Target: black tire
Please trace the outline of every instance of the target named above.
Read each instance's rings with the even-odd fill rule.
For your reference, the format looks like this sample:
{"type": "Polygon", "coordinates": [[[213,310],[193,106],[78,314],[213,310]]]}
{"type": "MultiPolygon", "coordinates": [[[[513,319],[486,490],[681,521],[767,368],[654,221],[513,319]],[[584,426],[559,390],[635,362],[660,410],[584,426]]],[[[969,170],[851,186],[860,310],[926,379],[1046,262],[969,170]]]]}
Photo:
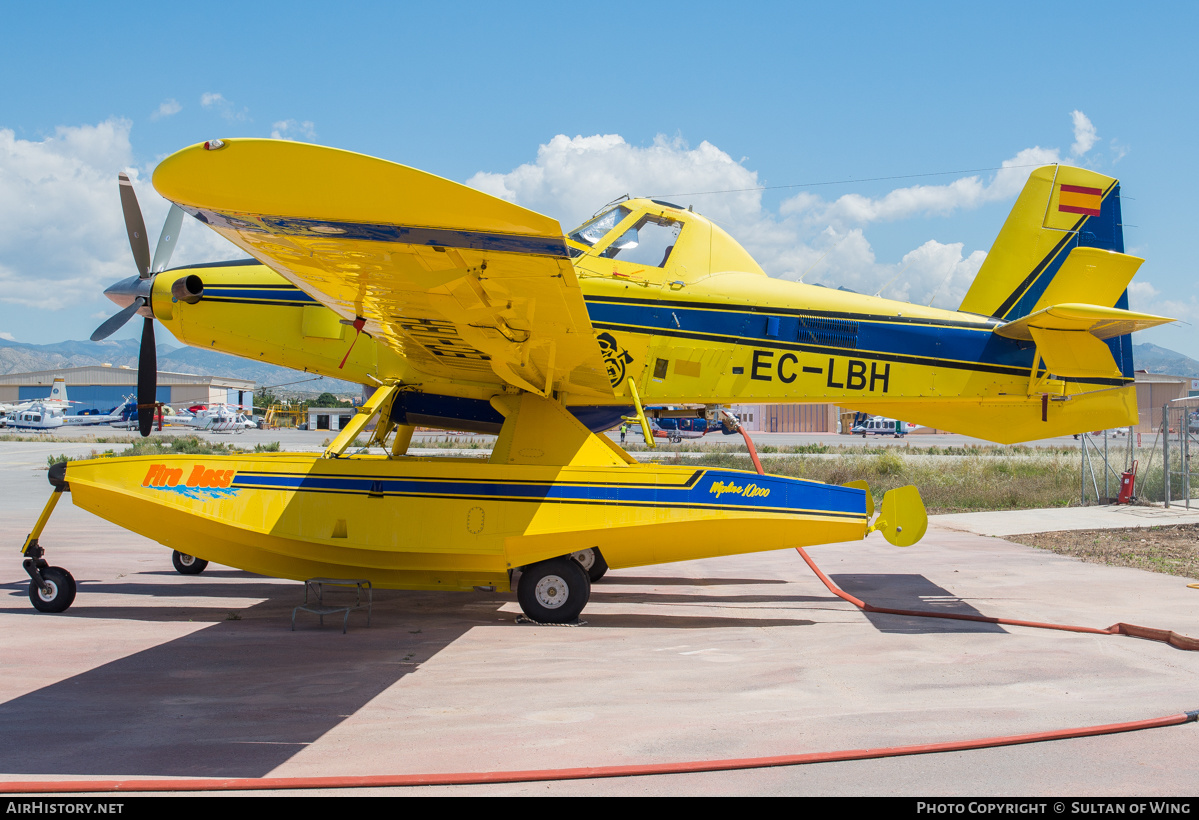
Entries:
{"type": "Polygon", "coordinates": [[[45,587],[40,587],[31,579],[29,587],[29,596],[34,608],[41,612],[58,613],[67,610],[75,599],[77,588],[76,582],[68,571],[59,567],[44,567],[39,571],[45,583],[45,587]]]}
{"type": "Polygon", "coordinates": [[[172,555],[172,562],[174,567],[180,574],[189,575],[197,575],[203,572],[209,562],[175,550],[172,555]]]}
{"type": "Polygon", "coordinates": [[[584,569],[588,574],[591,583],[598,582],[608,571],[609,567],[598,548],[589,548],[589,549],[576,552],[571,555],[584,569]]]}
{"type": "Polygon", "coordinates": [[[570,623],[576,620],[588,601],[590,592],[590,579],[580,563],[571,557],[559,557],[534,564],[525,568],[520,579],[517,592],[519,604],[527,617],[539,623],[556,624],[570,623]]]}

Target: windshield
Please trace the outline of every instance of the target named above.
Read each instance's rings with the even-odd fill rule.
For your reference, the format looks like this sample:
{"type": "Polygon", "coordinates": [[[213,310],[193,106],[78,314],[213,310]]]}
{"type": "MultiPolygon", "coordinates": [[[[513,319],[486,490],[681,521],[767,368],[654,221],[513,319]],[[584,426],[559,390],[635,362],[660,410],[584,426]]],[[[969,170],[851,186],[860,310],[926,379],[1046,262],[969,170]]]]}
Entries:
{"type": "Polygon", "coordinates": [[[665,216],[656,216],[647,214],[640,219],[637,224],[611,243],[601,255],[607,258],[619,258],[623,261],[634,264],[661,267],[665,266],[677,242],[683,224],[665,216]]]}
{"type": "Polygon", "coordinates": [[[569,235],[570,239],[589,246],[593,246],[626,217],[632,211],[622,206],[617,206],[598,215],[582,225],[569,235]]]}

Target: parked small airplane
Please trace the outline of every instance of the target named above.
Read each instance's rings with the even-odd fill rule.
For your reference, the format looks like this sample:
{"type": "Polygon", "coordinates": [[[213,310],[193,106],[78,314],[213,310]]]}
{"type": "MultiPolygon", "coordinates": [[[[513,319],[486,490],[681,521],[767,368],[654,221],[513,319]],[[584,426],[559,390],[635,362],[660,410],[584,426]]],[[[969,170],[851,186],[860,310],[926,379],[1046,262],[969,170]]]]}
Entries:
{"type": "Polygon", "coordinates": [[[323,453],[119,458],[72,462],[50,474],[56,490],[23,548],[35,608],[62,612],[75,597],[70,573],[47,563],[37,537],[65,488],[77,505],[187,555],[273,576],[365,578],[382,587],[443,590],[515,588],[523,612],[538,622],[569,622],[578,617],[591,592],[581,553],[617,568],[859,539],[878,529],[892,544],[911,545],[923,535],[927,517],[914,487],[889,491],[876,520],[870,490],[736,470],[638,463],[600,432],[635,414],[647,441],[654,437],[643,405],[824,402],[1007,442],[1130,424],[1137,416],[1129,333],[1170,320],[1128,311],[1126,289],[1141,260],[1123,253],[1118,181],[1084,169],[1053,165],[1034,171],[958,311],[944,310],[769,278],[733,237],[689,208],[646,198],[613,204],[567,235],[555,220],[444,179],[371,157],[300,143],[248,139],[207,141],[166,158],[153,174],[156,189],[174,203],[153,261],[131,183],[121,178],[122,205],[139,274],[105,291],[122,309],[92,336],[104,337],[137,313],[144,316],[137,404],[154,403],[154,318],[183,342],[374,386],[373,395],[323,453]],[[165,270],[184,210],[256,259],[165,270]],[[405,456],[415,425],[499,433],[490,460],[405,456]],[[386,455],[349,454],[350,444],[377,418],[370,442],[387,448],[386,455]]]}

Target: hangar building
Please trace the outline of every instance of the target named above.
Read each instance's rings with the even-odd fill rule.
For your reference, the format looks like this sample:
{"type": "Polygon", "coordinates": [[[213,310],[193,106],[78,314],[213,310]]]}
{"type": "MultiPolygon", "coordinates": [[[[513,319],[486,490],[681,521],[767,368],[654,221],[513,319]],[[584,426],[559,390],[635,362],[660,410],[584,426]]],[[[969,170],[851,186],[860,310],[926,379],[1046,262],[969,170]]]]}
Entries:
{"type": "MultiPolygon", "coordinates": [[[[93,365],[80,367],[70,367],[34,372],[0,375],[0,403],[14,403],[48,398],[54,378],[65,378],[69,401],[78,402],[72,405],[71,415],[90,410],[106,413],[125,402],[126,398],[136,393],[137,370],[126,366],[93,365]]],[[[222,376],[206,376],[158,371],[156,400],[177,407],[200,403],[251,404],[255,385],[253,381],[222,376]]]]}

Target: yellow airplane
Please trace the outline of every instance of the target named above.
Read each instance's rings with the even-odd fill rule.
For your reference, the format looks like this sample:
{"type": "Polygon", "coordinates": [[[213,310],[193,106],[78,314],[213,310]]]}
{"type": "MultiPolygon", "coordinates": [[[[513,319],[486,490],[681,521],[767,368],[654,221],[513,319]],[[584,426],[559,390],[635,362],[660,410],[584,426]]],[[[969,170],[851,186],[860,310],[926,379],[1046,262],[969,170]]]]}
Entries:
{"type": "Polygon", "coordinates": [[[284,578],[339,577],[401,589],[515,589],[523,612],[538,622],[573,622],[605,569],[853,540],[879,529],[892,544],[909,545],[922,538],[927,518],[915,487],[887,492],[876,520],[870,490],[733,470],[639,464],[600,432],[634,416],[652,443],[645,405],[753,402],[824,402],[1005,442],[1128,425],[1137,419],[1129,333],[1170,320],[1127,310],[1126,287],[1142,260],[1123,254],[1118,181],[1083,169],[1053,165],[1034,171],[958,312],[772,279],[726,231],[690,209],[646,198],[616,203],[567,235],[553,219],[427,173],[363,155],[294,142],[231,138],[194,145],[165,159],[153,175],[155,189],[175,204],[153,261],[131,185],[122,179],[122,201],[139,274],[105,291],[124,309],[96,331],[101,338],[136,313],[145,316],[138,403],[153,402],[153,319],[162,322],[180,341],[377,387],[370,399],[323,453],[119,458],[74,462],[50,472],[55,491],[23,548],[32,604],[41,611],[63,611],[75,597],[69,572],[49,565],[37,540],[62,491],[69,488],[76,505],[191,557],[284,578]],[[254,260],[164,270],[184,211],[254,256],[254,260]],[[405,455],[416,425],[499,433],[490,460],[413,458],[405,455]],[[384,456],[347,453],[371,420],[384,456]]]}

